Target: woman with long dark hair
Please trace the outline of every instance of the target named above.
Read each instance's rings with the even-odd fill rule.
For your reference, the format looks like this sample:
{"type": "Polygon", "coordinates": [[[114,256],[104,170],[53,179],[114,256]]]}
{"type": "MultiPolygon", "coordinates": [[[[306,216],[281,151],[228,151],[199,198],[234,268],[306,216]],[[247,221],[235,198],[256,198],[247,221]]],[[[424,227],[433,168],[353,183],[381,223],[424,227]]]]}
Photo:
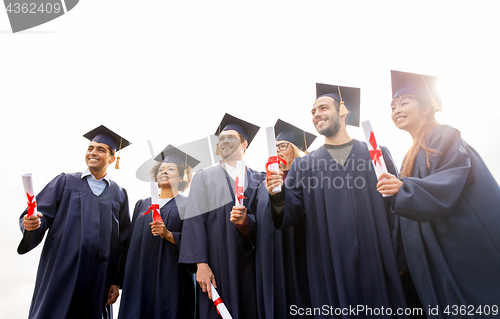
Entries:
{"type": "Polygon", "coordinates": [[[500,187],[477,152],[462,139],[459,131],[453,127],[438,124],[433,115],[441,109],[435,86],[435,77],[392,71],[393,98],[391,105],[393,121],[397,127],[410,133],[414,142],[404,159],[399,178],[390,174],[382,175],[377,186],[379,193],[395,195],[392,211],[400,217],[403,242],[409,270],[425,311],[428,315],[460,317],[473,317],[487,314],[491,315],[498,314],[500,301],[500,187]]]}

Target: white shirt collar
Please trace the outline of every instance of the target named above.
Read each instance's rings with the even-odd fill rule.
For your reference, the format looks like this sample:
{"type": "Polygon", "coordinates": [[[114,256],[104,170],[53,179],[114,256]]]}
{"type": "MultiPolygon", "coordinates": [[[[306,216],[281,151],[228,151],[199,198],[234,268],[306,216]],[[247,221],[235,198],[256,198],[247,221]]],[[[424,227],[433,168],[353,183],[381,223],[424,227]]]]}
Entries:
{"type": "Polygon", "coordinates": [[[96,179],[94,175],[90,172],[89,168],[87,167],[82,173],[81,179],[82,177],[82,179],[88,176],[91,176],[92,179],[100,181],[102,180],[106,181],[109,186],[110,184],[110,180],[107,174],[101,179],[96,179]]]}
{"type": "Polygon", "coordinates": [[[235,180],[237,176],[237,168],[233,167],[230,165],[222,161],[221,164],[221,165],[226,171],[233,180],[235,180]]]}

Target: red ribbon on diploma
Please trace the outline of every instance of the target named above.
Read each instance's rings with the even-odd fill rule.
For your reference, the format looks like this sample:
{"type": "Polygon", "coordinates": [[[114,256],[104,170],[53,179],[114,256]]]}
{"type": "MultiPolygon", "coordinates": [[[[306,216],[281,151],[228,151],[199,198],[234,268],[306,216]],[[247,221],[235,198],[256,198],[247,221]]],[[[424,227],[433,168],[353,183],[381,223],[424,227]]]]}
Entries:
{"type": "Polygon", "coordinates": [[[238,175],[235,180],[235,194],[238,200],[238,202],[241,202],[241,200],[247,198],[243,196],[244,188],[243,186],[238,186],[239,184],[239,180],[238,175]]]}
{"type": "Polygon", "coordinates": [[[375,139],[374,134],[372,131],[370,134],[369,142],[373,149],[374,150],[369,150],[370,156],[373,161],[375,166],[376,166],[378,162],[378,165],[382,165],[380,158],[382,155],[382,153],[380,149],[378,149],[378,146],[375,139]]]}
{"type": "Polygon", "coordinates": [[[222,303],[223,305],[223,302],[221,298],[219,296],[219,298],[213,301],[215,306],[216,306],[217,313],[220,315],[221,315],[218,309],[217,308],[218,305],[222,303]]]}
{"type": "Polygon", "coordinates": [[[37,208],[36,201],[33,201],[35,195],[30,196],[29,193],[26,193],[28,198],[28,203],[27,201],[28,207],[27,217],[31,216],[34,213],[36,206],[37,208]]]}
{"type": "Polygon", "coordinates": [[[281,163],[285,165],[287,165],[287,162],[282,158],[278,156],[272,156],[270,157],[269,157],[265,167],[266,169],[266,179],[268,179],[271,177],[271,173],[269,169],[269,166],[272,164],[276,163],[280,164],[281,163]]]}
{"type": "Polygon", "coordinates": [[[159,222],[157,221],[163,222],[163,221],[160,214],[159,213],[159,208],[160,210],[159,204],[152,204],[149,208],[141,217],[148,214],[152,211],[153,213],[153,221],[154,223],[159,222]]]}

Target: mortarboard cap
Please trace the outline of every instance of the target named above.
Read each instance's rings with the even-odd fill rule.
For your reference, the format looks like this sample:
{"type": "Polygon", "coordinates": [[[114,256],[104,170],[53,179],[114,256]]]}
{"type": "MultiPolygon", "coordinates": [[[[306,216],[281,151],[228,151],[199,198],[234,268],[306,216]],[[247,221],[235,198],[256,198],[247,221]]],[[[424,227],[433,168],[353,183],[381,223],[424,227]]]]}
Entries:
{"type": "Polygon", "coordinates": [[[260,127],[235,117],[227,113],[224,116],[215,133],[218,137],[222,131],[229,130],[234,130],[240,133],[247,142],[248,143],[247,147],[248,147],[260,128],[260,127]]]}
{"type": "MultiPolygon", "coordinates": [[[[347,116],[346,121],[346,125],[359,126],[360,112],[360,90],[359,88],[325,84],[320,83],[316,83],[316,94],[317,98],[324,96],[329,96],[337,101],[342,104],[343,102],[349,114],[347,116]]],[[[344,114],[341,108],[340,113],[342,115],[344,114]]]]}
{"type": "Polygon", "coordinates": [[[284,140],[292,143],[305,153],[308,148],[316,138],[316,136],[303,130],[280,119],[278,119],[274,127],[276,140],[284,140]]]}
{"type": "Polygon", "coordinates": [[[430,98],[430,99],[435,111],[441,111],[441,100],[437,91],[437,78],[432,76],[398,71],[391,70],[392,96],[393,99],[405,94],[412,94],[430,98]]]}
{"type": "Polygon", "coordinates": [[[192,168],[193,168],[201,162],[188,154],[169,144],[161,153],[156,156],[155,161],[165,163],[170,163],[181,164],[185,162],[192,168]]]}
{"type": "Polygon", "coordinates": [[[100,126],[83,135],[83,136],[91,141],[94,141],[99,143],[103,143],[107,145],[112,148],[115,152],[120,150],[132,144],[127,140],[123,138],[103,125],[100,126]]]}

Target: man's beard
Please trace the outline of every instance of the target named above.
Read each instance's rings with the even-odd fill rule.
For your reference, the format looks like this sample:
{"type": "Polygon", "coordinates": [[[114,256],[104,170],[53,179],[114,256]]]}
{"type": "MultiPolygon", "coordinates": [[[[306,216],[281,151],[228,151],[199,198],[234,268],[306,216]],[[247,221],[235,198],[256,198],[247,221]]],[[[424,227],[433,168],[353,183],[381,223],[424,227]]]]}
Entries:
{"type": "Polygon", "coordinates": [[[325,136],[325,137],[330,138],[336,136],[340,128],[340,122],[339,117],[337,117],[335,116],[332,120],[332,125],[324,128],[320,131],[319,129],[318,132],[318,133],[325,136]]]}

